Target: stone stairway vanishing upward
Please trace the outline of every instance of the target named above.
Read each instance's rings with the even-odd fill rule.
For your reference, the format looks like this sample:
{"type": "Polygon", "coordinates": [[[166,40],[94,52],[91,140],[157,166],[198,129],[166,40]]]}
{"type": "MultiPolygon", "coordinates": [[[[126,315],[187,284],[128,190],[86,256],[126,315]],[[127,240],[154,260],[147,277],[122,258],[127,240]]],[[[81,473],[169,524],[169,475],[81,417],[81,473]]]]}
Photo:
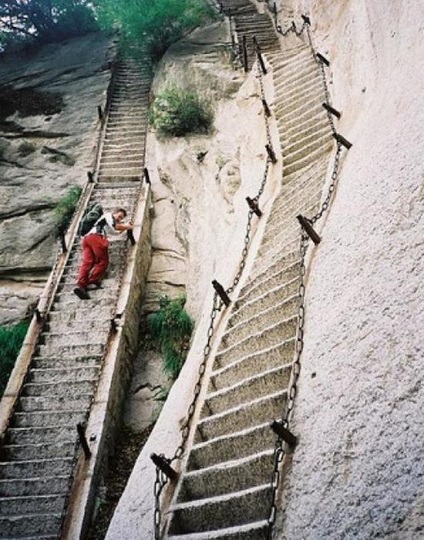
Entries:
{"type": "Polygon", "coordinates": [[[311,217],[319,210],[330,152],[334,144],[327,116],[322,106],[324,94],[320,72],[309,47],[295,36],[287,37],[285,50],[280,50],[271,22],[265,24],[265,15],[257,15],[259,24],[248,0],[238,0],[236,7],[230,0],[224,3],[225,8],[230,7],[238,29],[248,29],[247,19],[261,43],[259,30],[267,33],[266,58],[273,67],[275,98],[272,109],[277,122],[283,158],[283,176],[281,189],[273,204],[264,235],[250,274],[237,299],[230,305],[231,313],[213,362],[210,378],[203,381],[207,388],[192,446],[187,451],[172,503],[169,510],[165,536],[176,540],[237,539],[254,540],[267,538],[271,503],[275,437],[269,426],[272,419],[282,419],[287,399],[288,387],[294,358],[299,304],[300,228],[295,216],[301,214],[311,217]]]}
{"type": "MultiPolygon", "coordinates": [[[[45,323],[0,450],[0,538],[33,538],[54,539],[60,536],[75,464],[77,435],[76,426],[77,422],[86,422],[102,369],[102,363],[107,347],[122,272],[125,265],[128,242],[124,236],[111,239],[109,271],[101,289],[90,292],[91,299],[82,301],[73,294],[80,258],[80,244],[78,238],[71,247],[68,260],[45,323]]],[[[121,205],[133,213],[137,205],[144,160],[148,97],[150,82],[149,73],[132,60],[126,60],[118,65],[106,123],[96,183],[90,201],[99,201],[107,212],[121,205]]]]}

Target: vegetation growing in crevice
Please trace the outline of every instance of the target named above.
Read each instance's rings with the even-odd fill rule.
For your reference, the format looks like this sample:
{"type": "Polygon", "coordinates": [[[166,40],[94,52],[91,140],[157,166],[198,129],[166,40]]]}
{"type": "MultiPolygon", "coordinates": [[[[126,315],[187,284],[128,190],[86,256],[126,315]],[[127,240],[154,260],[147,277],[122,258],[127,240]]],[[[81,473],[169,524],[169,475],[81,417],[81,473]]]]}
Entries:
{"type": "Polygon", "coordinates": [[[57,228],[57,234],[59,235],[65,233],[70,223],[75,210],[79,199],[81,195],[82,189],[80,186],[76,185],[70,188],[65,196],[59,202],[55,208],[55,213],[57,228]]]}
{"type": "Polygon", "coordinates": [[[26,335],[29,326],[29,322],[21,322],[11,326],[0,326],[0,398],[3,394],[10,376],[26,335]]]}
{"type": "Polygon", "coordinates": [[[17,151],[20,157],[26,157],[31,154],[35,152],[37,148],[34,144],[28,141],[23,141],[18,147],[17,151]]]}
{"type": "Polygon", "coordinates": [[[153,103],[150,113],[150,121],[160,134],[166,136],[182,136],[193,133],[209,133],[213,124],[214,114],[211,102],[195,91],[186,90],[175,86],[170,86],[158,95],[153,103]]]}
{"type": "Polygon", "coordinates": [[[176,380],[187,356],[191,335],[194,327],[194,323],[184,307],[186,301],[185,297],[181,297],[173,299],[163,295],[160,299],[160,305],[159,310],[155,313],[150,315],[148,319],[150,332],[152,341],[155,346],[163,354],[163,368],[165,372],[172,380],[176,380]]]}
{"type": "Polygon", "coordinates": [[[100,22],[107,28],[114,27],[119,29],[125,43],[132,45],[140,45],[153,61],[158,61],[170,45],[180,39],[189,32],[216,16],[209,4],[204,0],[125,0],[99,0],[95,3],[100,22]]]}

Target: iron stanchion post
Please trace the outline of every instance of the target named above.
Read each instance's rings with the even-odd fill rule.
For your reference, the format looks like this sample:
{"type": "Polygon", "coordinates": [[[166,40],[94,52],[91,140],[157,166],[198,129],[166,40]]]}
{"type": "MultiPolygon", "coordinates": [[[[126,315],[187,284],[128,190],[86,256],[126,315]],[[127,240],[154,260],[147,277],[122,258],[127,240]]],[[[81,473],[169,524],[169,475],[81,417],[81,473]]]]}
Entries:
{"type": "Polygon", "coordinates": [[[230,298],[229,297],[223,287],[218,281],[214,280],[212,282],[213,287],[224,303],[227,308],[231,302],[230,298]]]}
{"type": "Polygon", "coordinates": [[[146,166],[144,169],[144,178],[147,184],[151,185],[151,182],[149,172],[146,166]]]}
{"type": "Polygon", "coordinates": [[[274,165],[277,161],[277,159],[273,149],[271,145],[269,143],[265,145],[268,155],[274,165]]]}
{"type": "Polygon", "coordinates": [[[341,115],[342,114],[330,105],[329,104],[324,102],[322,105],[329,113],[335,116],[339,119],[340,119],[341,115]]]}
{"type": "Polygon", "coordinates": [[[161,470],[171,481],[176,481],[178,478],[178,474],[170,465],[168,461],[165,457],[153,453],[149,456],[157,468],[161,470]]]}
{"type": "Polygon", "coordinates": [[[247,49],[246,36],[244,35],[242,39],[242,51],[243,61],[244,71],[247,72],[248,72],[248,60],[247,49]]]}
{"type": "Polygon", "coordinates": [[[342,145],[347,149],[349,149],[352,147],[352,143],[351,143],[341,135],[337,133],[333,133],[333,137],[342,145]]]}
{"type": "Polygon", "coordinates": [[[328,67],[330,66],[330,64],[329,60],[320,53],[316,53],[316,57],[324,64],[328,67]]]}
{"type": "Polygon", "coordinates": [[[265,99],[262,99],[262,102],[264,110],[266,116],[269,117],[271,116],[271,111],[265,99]]]}
{"type": "Polygon", "coordinates": [[[67,252],[67,248],[66,243],[65,234],[63,230],[62,229],[59,233],[60,242],[61,244],[62,252],[65,253],[67,252]]]}
{"type": "Polygon", "coordinates": [[[305,217],[301,215],[298,215],[297,218],[302,227],[310,238],[316,245],[320,243],[321,239],[314,229],[313,228],[309,220],[305,217]]]}
{"type": "Polygon", "coordinates": [[[297,437],[291,433],[288,429],[285,428],[281,422],[277,422],[275,419],[270,425],[270,428],[283,440],[292,448],[296,447],[297,441],[297,437]]]}
{"type": "Polygon", "coordinates": [[[77,431],[80,442],[86,459],[90,458],[92,454],[88,444],[85,432],[85,428],[82,423],[78,423],[77,426],[77,431]]]}
{"type": "Polygon", "coordinates": [[[246,200],[251,210],[259,217],[263,216],[262,215],[262,211],[259,209],[258,202],[256,199],[251,199],[250,197],[246,197],[246,200]]]}
{"type": "Polygon", "coordinates": [[[255,36],[253,37],[253,41],[258,59],[261,69],[264,75],[268,74],[267,73],[266,67],[264,62],[263,57],[260,50],[260,47],[255,36]]]}

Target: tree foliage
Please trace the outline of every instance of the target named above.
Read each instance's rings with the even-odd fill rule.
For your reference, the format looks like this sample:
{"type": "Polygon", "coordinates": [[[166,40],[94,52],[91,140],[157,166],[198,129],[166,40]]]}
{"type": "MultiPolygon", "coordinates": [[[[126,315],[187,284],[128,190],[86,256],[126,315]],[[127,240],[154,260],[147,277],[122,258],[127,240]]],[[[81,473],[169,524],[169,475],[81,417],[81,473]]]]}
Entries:
{"type": "Polygon", "coordinates": [[[36,40],[43,42],[55,41],[76,35],[80,35],[97,28],[97,24],[90,0],[0,0],[0,42],[3,46],[11,41],[36,40]]]}
{"type": "Polygon", "coordinates": [[[144,48],[153,60],[158,60],[170,45],[181,38],[188,32],[201,25],[213,15],[209,4],[202,0],[96,0],[95,5],[100,22],[106,27],[112,27],[119,28],[124,39],[133,44],[139,44],[144,48]]]}

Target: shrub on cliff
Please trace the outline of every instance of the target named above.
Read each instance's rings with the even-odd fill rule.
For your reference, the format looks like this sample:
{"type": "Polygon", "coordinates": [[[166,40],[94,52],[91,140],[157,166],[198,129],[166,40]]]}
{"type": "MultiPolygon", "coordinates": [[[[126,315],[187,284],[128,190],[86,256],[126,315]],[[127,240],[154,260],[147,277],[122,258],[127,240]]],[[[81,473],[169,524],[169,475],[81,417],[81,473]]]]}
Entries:
{"type": "Polygon", "coordinates": [[[153,61],[159,60],[170,45],[195,28],[202,25],[207,20],[213,17],[214,13],[209,4],[204,0],[97,0],[95,3],[96,9],[100,22],[107,28],[114,27],[119,29],[124,39],[131,44],[140,44],[149,55],[153,61]]]}
{"type": "Polygon", "coordinates": [[[176,379],[183,365],[187,355],[190,340],[194,325],[192,320],[184,308],[185,302],[186,301],[184,297],[173,299],[163,296],[160,300],[160,309],[149,317],[149,328],[152,340],[156,347],[160,350],[163,355],[163,369],[169,375],[172,380],[176,379]]]}
{"type": "Polygon", "coordinates": [[[173,86],[171,86],[158,95],[153,103],[150,113],[150,118],[151,122],[161,135],[168,136],[182,136],[192,133],[208,133],[212,127],[214,115],[212,107],[209,101],[194,91],[189,91],[173,86]]]}
{"type": "Polygon", "coordinates": [[[82,191],[81,187],[77,185],[71,187],[65,196],[59,202],[55,208],[55,214],[57,226],[57,235],[64,234],[70,223],[75,210],[82,191]]]}
{"type": "Polygon", "coordinates": [[[13,326],[0,326],[0,396],[2,395],[6,387],[8,380],[13,368],[28,329],[29,323],[25,322],[21,322],[13,326]]]}

